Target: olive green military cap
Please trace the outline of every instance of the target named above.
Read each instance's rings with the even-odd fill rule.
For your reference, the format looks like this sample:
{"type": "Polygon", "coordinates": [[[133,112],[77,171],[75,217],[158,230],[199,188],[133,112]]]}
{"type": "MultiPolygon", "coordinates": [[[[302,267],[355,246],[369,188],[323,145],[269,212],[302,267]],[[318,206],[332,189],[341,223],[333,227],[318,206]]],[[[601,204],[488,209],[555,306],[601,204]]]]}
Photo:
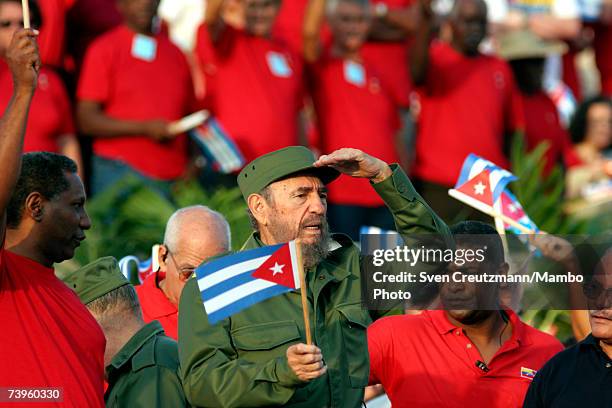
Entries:
{"type": "Polygon", "coordinates": [[[340,174],[338,171],[330,167],[313,167],[313,163],[316,161],[314,155],[308,148],[301,146],[290,146],[264,155],[257,158],[244,167],[238,176],[238,185],[246,201],[252,193],[258,193],[264,188],[273,182],[294,174],[303,172],[315,175],[320,178],[323,183],[327,184],[336,179],[340,174]]]}
{"type": "Polygon", "coordinates": [[[87,304],[97,299],[118,288],[129,284],[128,280],[122,274],[117,261],[114,257],[103,257],[83,267],[68,275],[64,278],[64,282],[72,289],[76,292],[83,304],[87,304]]]}

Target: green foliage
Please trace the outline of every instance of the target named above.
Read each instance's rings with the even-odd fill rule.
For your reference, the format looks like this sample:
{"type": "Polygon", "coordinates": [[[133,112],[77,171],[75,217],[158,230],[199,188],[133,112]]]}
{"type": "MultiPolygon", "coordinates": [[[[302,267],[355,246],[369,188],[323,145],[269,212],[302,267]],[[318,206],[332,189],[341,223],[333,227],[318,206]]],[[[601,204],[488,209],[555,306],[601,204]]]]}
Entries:
{"type": "Polygon", "coordinates": [[[232,240],[234,247],[242,244],[251,232],[244,202],[238,188],[216,188],[213,193],[206,192],[195,180],[176,183],[168,195],[150,188],[137,178],[133,177],[125,179],[88,201],[86,207],[92,221],[92,227],[87,233],[87,237],[71,262],[59,269],[70,270],[90,262],[100,257],[112,255],[119,259],[127,255],[135,255],[142,259],[149,258],[152,245],[162,242],[166,222],[173,212],[180,208],[196,204],[205,205],[223,214],[229,222],[232,233],[232,240]]]}

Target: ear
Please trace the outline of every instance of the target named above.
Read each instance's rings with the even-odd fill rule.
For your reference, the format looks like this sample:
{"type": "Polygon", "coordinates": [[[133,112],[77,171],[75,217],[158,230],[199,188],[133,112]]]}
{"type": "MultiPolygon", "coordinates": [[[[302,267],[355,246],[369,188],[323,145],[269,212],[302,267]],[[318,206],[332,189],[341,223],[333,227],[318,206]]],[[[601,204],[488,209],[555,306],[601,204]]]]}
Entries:
{"type": "Polygon", "coordinates": [[[23,218],[28,217],[32,219],[36,222],[42,222],[43,217],[44,213],[44,207],[47,200],[38,192],[31,192],[26,198],[24,205],[24,211],[23,218]]]}
{"type": "Polygon", "coordinates": [[[165,272],[167,271],[168,250],[167,246],[162,244],[163,245],[157,245],[158,249],[157,253],[157,257],[159,268],[160,271],[165,272]]]}
{"type": "Polygon", "coordinates": [[[263,196],[259,194],[254,193],[249,196],[247,200],[247,204],[249,209],[257,221],[259,225],[268,225],[268,204],[263,196]]]}

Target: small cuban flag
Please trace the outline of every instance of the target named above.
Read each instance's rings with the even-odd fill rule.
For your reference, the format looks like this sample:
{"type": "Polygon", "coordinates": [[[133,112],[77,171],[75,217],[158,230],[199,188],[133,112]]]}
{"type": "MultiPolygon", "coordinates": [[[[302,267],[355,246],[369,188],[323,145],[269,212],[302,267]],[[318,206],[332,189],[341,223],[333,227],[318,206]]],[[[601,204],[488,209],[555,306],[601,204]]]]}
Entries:
{"type": "MultiPolygon", "coordinates": [[[[506,189],[503,192],[501,196],[501,205],[502,213],[520,224],[535,232],[539,232],[539,229],[535,223],[530,219],[517,199],[511,192],[506,189]]],[[[522,234],[522,232],[516,228],[506,223],[504,224],[504,228],[518,235],[522,234]]]]}
{"type": "Polygon", "coordinates": [[[278,295],[295,290],[300,288],[300,281],[296,242],[291,241],[283,244],[268,246],[240,252],[210,261],[196,269],[196,276],[201,296],[210,324],[214,324],[257,303],[278,295]]]}
{"type": "Polygon", "coordinates": [[[513,174],[506,170],[501,168],[493,163],[474,154],[470,154],[465,160],[455,187],[456,190],[468,196],[491,206],[497,201],[508,183],[518,179],[513,174]]]}
{"type": "Polygon", "coordinates": [[[245,158],[237,146],[231,139],[220,123],[214,118],[209,118],[205,123],[189,131],[189,135],[196,143],[210,164],[213,170],[226,174],[230,174],[240,170],[246,163],[245,158]]]}
{"type": "Polygon", "coordinates": [[[148,276],[158,271],[159,269],[159,264],[157,260],[158,255],[159,245],[157,244],[152,246],[151,254],[151,258],[142,261],[137,257],[133,255],[126,256],[120,259],[118,263],[121,271],[128,281],[133,282],[137,280],[138,283],[142,283],[148,276]],[[132,270],[131,266],[133,263],[136,267],[137,275],[135,280],[132,279],[132,270]]]}

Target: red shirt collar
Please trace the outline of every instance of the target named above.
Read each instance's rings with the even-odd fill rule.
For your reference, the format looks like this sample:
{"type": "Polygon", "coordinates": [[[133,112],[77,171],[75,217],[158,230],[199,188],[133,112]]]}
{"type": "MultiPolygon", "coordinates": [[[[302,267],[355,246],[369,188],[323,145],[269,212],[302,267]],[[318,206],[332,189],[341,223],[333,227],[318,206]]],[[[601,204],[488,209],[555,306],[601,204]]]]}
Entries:
{"type": "MultiPolygon", "coordinates": [[[[503,309],[509,318],[509,323],[512,328],[512,333],[511,337],[508,341],[512,343],[517,343],[520,345],[529,345],[531,342],[526,334],[525,327],[525,323],[523,323],[515,312],[507,308],[503,308],[503,309]]],[[[438,333],[442,335],[450,333],[459,328],[451,323],[448,318],[445,310],[432,310],[430,311],[425,311],[431,320],[438,333]]]]}
{"type": "Polygon", "coordinates": [[[162,291],[157,285],[157,273],[153,273],[146,278],[145,279],[140,286],[139,294],[139,298],[143,311],[153,319],[159,318],[177,313],[178,311],[175,305],[170,302],[162,291]]]}

